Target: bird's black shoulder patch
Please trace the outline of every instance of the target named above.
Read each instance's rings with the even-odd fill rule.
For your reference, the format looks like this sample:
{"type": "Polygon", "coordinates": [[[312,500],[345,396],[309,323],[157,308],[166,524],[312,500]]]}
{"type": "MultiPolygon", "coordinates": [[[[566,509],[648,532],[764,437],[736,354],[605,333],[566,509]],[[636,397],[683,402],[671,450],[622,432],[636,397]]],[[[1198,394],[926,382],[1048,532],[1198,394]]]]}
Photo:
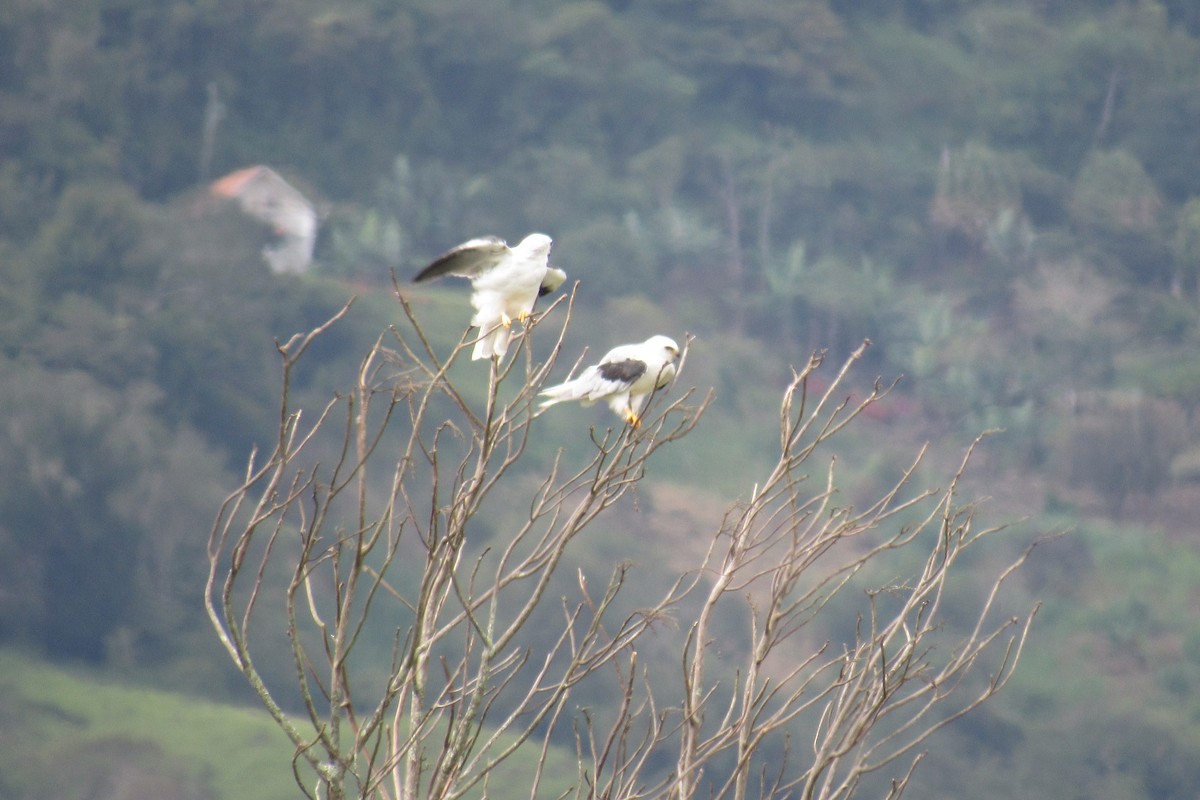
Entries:
{"type": "Polygon", "coordinates": [[[634,359],[602,363],[598,368],[601,376],[604,380],[631,383],[636,380],[646,372],[647,366],[645,362],[634,359]]]}

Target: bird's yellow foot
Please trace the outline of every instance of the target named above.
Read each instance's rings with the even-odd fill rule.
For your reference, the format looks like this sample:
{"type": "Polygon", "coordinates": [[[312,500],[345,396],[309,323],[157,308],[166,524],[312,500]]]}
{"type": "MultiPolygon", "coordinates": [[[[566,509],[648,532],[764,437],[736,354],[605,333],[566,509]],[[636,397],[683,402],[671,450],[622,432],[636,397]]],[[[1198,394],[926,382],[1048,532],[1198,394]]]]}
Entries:
{"type": "Polygon", "coordinates": [[[513,321],[512,319],[502,312],[501,315],[501,320],[502,326],[506,329],[510,329],[513,321]]]}
{"type": "Polygon", "coordinates": [[[517,319],[520,323],[524,324],[530,319],[532,315],[529,311],[522,311],[518,314],[517,319]]]}
{"type": "Polygon", "coordinates": [[[639,428],[641,423],[638,415],[631,410],[630,410],[625,413],[624,418],[629,425],[635,429],[639,428]]]}

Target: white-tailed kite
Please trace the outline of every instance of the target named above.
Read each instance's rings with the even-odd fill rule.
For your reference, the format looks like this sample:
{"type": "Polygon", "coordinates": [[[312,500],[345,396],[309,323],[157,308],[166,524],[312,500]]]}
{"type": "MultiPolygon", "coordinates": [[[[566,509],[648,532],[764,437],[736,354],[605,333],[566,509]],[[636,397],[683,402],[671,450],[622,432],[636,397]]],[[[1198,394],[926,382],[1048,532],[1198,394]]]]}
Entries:
{"type": "Polygon", "coordinates": [[[566,273],[549,265],[548,261],[552,238],[540,233],[531,233],[514,247],[509,247],[502,239],[492,236],[471,239],[440,256],[415,276],[414,283],[449,275],[471,279],[473,291],[471,302],[475,312],[470,325],[479,328],[480,336],[474,347],[472,359],[504,357],[511,337],[511,324],[514,319],[524,322],[531,314],[538,297],[557,290],[566,280],[566,273]]]}
{"type": "Polygon", "coordinates": [[[676,374],[675,362],[680,352],[677,343],[667,336],[657,335],[641,343],[618,346],[611,350],[596,364],[585,369],[577,378],[543,390],[540,395],[548,398],[541,403],[542,409],[560,402],[579,400],[586,406],[603,399],[614,412],[636,428],[640,425],[640,415],[654,391],[665,386],[676,374]]]}

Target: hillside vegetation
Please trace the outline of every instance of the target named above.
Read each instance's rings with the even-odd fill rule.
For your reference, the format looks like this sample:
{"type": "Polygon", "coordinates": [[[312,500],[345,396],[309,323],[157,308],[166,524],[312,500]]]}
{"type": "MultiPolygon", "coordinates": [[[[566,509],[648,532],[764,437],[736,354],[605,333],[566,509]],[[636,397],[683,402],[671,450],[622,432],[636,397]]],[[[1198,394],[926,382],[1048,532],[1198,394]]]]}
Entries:
{"type": "MultiPolygon", "coordinates": [[[[295,798],[298,792],[292,768],[293,748],[281,731],[257,708],[214,702],[186,693],[165,691],[97,676],[93,671],[51,666],[18,650],[0,650],[0,718],[6,722],[0,738],[4,755],[0,759],[0,789],[6,797],[60,798],[64,800],[93,797],[160,797],[187,800],[234,800],[247,797],[263,800],[295,798]]],[[[534,768],[533,755],[506,763],[497,773],[488,795],[502,800],[530,797],[520,784],[534,768]]],[[[566,754],[549,753],[549,770],[570,774],[573,766],[566,754]]]]}
{"type": "Polygon", "coordinates": [[[51,666],[12,650],[0,651],[2,697],[0,717],[6,721],[0,737],[4,753],[0,788],[6,797],[86,798],[98,794],[113,797],[119,786],[131,787],[136,796],[167,796],[200,800],[252,796],[266,800],[295,797],[296,789],[290,768],[291,746],[269,719],[244,707],[222,705],[191,696],[103,680],[82,671],[51,666]]]}
{"type": "MultiPolygon", "coordinates": [[[[644,0],[308,0],[0,1],[0,475],[0,641],[47,659],[220,701],[247,699],[209,630],[201,604],[208,527],[254,445],[271,437],[278,415],[278,341],[319,324],[356,294],[352,312],[319,341],[298,380],[296,403],[316,407],[343,385],[381,331],[398,319],[391,269],[440,347],[456,342],[470,313],[461,284],[411,290],[406,281],[430,257],[474,235],[553,235],[553,261],[580,282],[567,349],[573,355],[660,333],[695,336],[683,380],[716,398],[687,447],[666,453],[611,537],[587,542],[579,562],[633,558],[651,573],[665,541],[686,554],[690,531],[715,528],[723,508],[752,485],[774,435],[776,396],[813,349],[838,362],[866,337],[874,342],[855,381],[901,378],[897,390],[841,442],[846,492],[870,497],[928,440],[933,467],[954,463],[979,431],[993,429],[969,474],[990,522],[1015,521],[1013,549],[1044,533],[1068,531],[1037,550],[1013,604],[1045,603],[1023,665],[1006,694],[941,737],[913,787],[914,796],[1194,797],[1200,761],[1200,556],[1200,130],[1200,12],[1186,0],[1040,3],[975,0],[644,0]],[[317,202],[323,218],[313,267],[306,276],[271,275],[259,252],[272,235],[206,190],[212,179],[252,164],[269,164],[317,202]]],[[[31,769],[126,759],[143,781],[176,781],[180,797],[234,796],[248,766],[211,748],[260,729],[249,715],[210,722],[208,702],[192,701],[196,724],[157,734],[158,722],[89,705],[104,693],[80,676],[7,655],[0,682],[44,668],[47,688],[5,694],[3,731],[46,741],[45,753],[0,746],[0,793],[17,797],[71,796],[32,785],[31,769]]],[[[528,460],[535,469],[608,412],[573,408],[547,417],[528,460]]],[[[127,690],[114,706],[166,708],[178,699],[127,690]]],[[[285,747],[279,797],[290,783],[285,747]]]]}

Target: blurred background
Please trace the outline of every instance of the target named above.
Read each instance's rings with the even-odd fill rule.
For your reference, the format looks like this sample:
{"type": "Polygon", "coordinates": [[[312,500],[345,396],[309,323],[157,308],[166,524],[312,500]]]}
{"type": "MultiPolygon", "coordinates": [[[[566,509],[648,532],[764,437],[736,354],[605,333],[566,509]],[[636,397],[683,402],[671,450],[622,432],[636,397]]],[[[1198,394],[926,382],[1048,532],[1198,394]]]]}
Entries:
{"type": "MultiPolygon", "coordinates": [[[[314,349],[299,379],[298,402],[321,404],[349,377],[383,328],[399,320],[390,274],[404,282],[432,257],[471,236],[551,234],[553,262],[581,282],[566,357],[659,333],[696,337],[681,381],[716,396],[694,437],[663,455],[640,498],[576,555],[583,564],[632,557],[653,573],[656,545],[701,555],[724,510],[772,464],[779,392],[815,349],[839,364],[865,337],[874,342],[854,378],[863,392],[879,377],[899,387],[838,443],[846,496],[877,497],[926,441],[932,477],[949,475],[976,434],[992,428],[968,476],[989,524],[1012,524],[1012,553],[1042,534],[1067,532],[1038,549],[1009,600],[1014,608],[1045,603],[1021,666],[1006,694],[935,739],[910,791],[913,797],[1195,798],[1200,781],[1200,80],[1200,7],[1189,1],[893,0],[0,0],[0,798],[294,797],[289,748],[254,706],[211,631],[201,605],[209,527],[223,497],[236,486],[252,446],[273,438],[280,378],[275,342],[324,321],[353,295],[356,306],[314,349]]],[[[410,294],[440,344],[455,342],[469,316],[466,287],[449,281],[410,294]]],[[[535,471],[579,431],[613,422],[603,408],[555,413],[528,458],[535,471]]]]}

